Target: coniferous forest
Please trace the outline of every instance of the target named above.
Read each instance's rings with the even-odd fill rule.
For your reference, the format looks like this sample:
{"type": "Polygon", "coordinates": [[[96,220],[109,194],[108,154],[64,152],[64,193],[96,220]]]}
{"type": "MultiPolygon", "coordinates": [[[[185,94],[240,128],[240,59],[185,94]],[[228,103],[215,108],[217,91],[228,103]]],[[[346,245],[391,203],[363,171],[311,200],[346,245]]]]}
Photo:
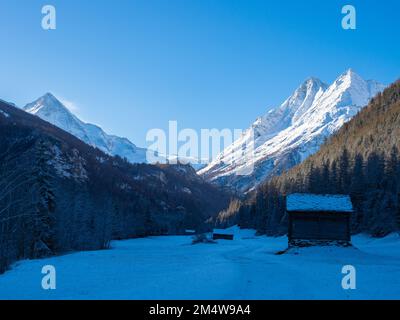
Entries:
{"type": "Polygon", "coordinates": [[[229,203],[230,194],[207,183],[199,177],[190,165],[164,165],[130,164],[125,159],[110,156],[95,148],[89,146],[73,136],[54,126],[13,106],[0,102],[0,273],[4,272],[12,262],[22,259],[39,258],[72,251],[106,249],[112,239],[123,239],[155,235],[178,234],[183,233],[186,228],[206,228],[204,221],[214,216],[229,203]]]}

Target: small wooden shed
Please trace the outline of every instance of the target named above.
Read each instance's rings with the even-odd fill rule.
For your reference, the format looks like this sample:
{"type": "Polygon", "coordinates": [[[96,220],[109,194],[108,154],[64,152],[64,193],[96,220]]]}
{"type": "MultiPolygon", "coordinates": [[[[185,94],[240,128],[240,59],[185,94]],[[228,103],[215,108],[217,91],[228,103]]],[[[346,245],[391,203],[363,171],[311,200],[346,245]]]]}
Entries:
{"type": "Polygon", "coordinates": [[[288,236],[289,246],[304,246],[317,244],[327,244],[350,245],[351,240],[350,219],[353,208],[350,196],[346,195],[327,195],[305,194],[296,193],[287,196],[286,203],[286,208],[288,216],[289,224],[288,236]]]}
{"type": "Polygon", "coordinates": [[[214,229],[213,234],[213,240],[223,239],[224,240],[233,240],[234,238],[233,232],[229,230],[223,229],[214,229]]]}

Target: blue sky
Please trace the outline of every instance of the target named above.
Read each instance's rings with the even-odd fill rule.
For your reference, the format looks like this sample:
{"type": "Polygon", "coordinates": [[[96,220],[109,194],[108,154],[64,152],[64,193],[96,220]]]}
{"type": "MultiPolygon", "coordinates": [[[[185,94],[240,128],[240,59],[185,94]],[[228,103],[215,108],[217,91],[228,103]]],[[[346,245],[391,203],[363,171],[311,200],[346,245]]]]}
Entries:
{"type": "Polygon", "coordinates": [[[315,76],[326,82],[331,82],[341,73],[350,67],[367,79],[372,78],[388,84],[400,76],[399,1],[352,1],[289,1],[225,0],[97,0],[50,0],[46,1],[2,0],[0,4],[0,35],[2,42],[0,53],[0,97],[21,106],[50,91],[70,104],[83,120],[98,124],[111,133],[127,137],[140,146],[144,146],[147,130],[154,128],[167,129],[169,120],[177,120],[180,128],[219,128],[247,128],[256,117],[265,113],[268,108],[278,105],[308,76],[315,76]],[[57,31],[44,31],[41,27],[41,7],[46,4],[53,4],[57,10],[57,31]],[[343,30],[341,26],[341,7],[346,4],[355,5],[357,12],[357,30],[343,30]]]}

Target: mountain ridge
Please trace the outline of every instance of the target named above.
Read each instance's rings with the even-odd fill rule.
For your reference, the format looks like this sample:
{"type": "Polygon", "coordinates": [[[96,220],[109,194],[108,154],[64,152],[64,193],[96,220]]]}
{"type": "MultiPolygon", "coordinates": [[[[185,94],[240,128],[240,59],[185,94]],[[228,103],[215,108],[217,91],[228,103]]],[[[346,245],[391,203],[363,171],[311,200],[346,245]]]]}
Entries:
{"type": "Polygon", "coordinates": [[[221,185],[227,185],[239,191],[247,192],[265,180],[286,170],[301,162],[310,155],[316,152],[325,139],[335,132],[361,110],[376,93],[383,90],[384,86],[374,80],[364,80],[350,68],[338,77],[331,85],[327,85],[315,77],[308,78],[278,107],[271,110],[265,115],[257,119],[250,128],[246,130],[242,136],[222,152],[218,157],[199,173],[208,180],[221,185]],[[253,156],[249,159],[248,152],[244,158],[239,152],[243,145],[253,148],[253,156]],[[237,174],[250,166],[251,174],[245,175],[237,174]],[[232,155],[240,155],[232,160],[232,155]]]}
{"type": "Polygon", "coordinates": [[[118,156],[125,158],[132,163],[147,163],[146,158],[147,149],[138,147],[126,138],[108,134],[99,126],[89,123],[83,122],[66,107],[52,93],[47,93],[31,103],[28,104],[22,108],[25,111],[41,118],[74,135],[86,143],[90,145],[98,148],[109,155],[118,156]]]}
{"type": "MultiPolygon", "coordinates": [[[[81,120],[58,99],[51,93],[49,92],[39,98],[23,107],[22,109],[30,114],[35,115],[48,122],[70,133],[89,145],[99,148],[102,151],[112,156],[119,156],[126,159],[131,163],[143,163],[154,164],[154,160],[148,160],[148,155],[149,149],[139,147],[132,143],[128,138],[106,133],[100,126],[87,122],[81,120]]],[[[179,157],[173,154],[168,155],[158,155],[155,160],[159,163],[176,163],[190,164],[196,170],[203,168],[205,165],[194,158],[186,157],[179,157]]]]}

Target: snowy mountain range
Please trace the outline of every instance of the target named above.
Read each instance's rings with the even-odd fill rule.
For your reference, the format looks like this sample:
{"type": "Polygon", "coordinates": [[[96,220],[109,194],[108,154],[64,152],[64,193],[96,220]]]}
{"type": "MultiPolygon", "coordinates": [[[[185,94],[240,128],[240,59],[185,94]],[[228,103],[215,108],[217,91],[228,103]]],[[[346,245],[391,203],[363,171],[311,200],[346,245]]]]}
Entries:
{"type": "Polygon", "coordinates": [[[218,184],[230,186],[241,191],[246,191],[250,190],[266,179],[282,172],[300,163],[311,154],[315,153],[326,139],[354,116],[379,92],[383,90],[385,86],[373,80],[364,80],[357,73],[350,69],[338,77],[330,86],[315,78],[309,78],[281,105],[259,118],[244,132],[240,138],[222,152],[205,168],[199,171],[205,178],[218,184]],[[249,156],[251,148],[251,158],[249,156]]]}
{"type": "MultiPolygon", "coordinates": [[[[31,114],[35,115],[48,122],[70,133],[91,146],[99,148],[102,151],[110,155],[125,158],[131,163],[149,163],[147,156],[148,149],[138,147],[126,138],[107,134],[103,129],[96,125],[84,122],[76,116],[59,100],[52,93],[47,93],[33,102],[26,105],[23,110],[31,114]]],[[[168,161],[175,165],[177,162],[190,164],[196,170],[204,168],[204,164],[200,163],[198,159],[186,157],[178,157],[175,155],[157,155],[156,162],[165,163],[168,161]]]]}
{"type": "Polygon", "coordinates": [[[86,143],[97,148],[110,155],[117,155],[128,160],[130,163],[146,163],[146,149],[138,147],[127,139],[105,133],[101,128],[93,124],[83,122],[70,111],[51,93],[47,93],[35,101],[27,105],[23,109],[29,113],[35,115],[52,124],[70,133],[86,143]]]}
{"type": "MultiPolygon", "coordinates": [[[[203,168],[194,161],[183,159],[183,162],[190,162],[195,169],[201,169],[197,172],[210,181],[242,191],[247,191],[253,188],[266,179],[300,163],[306,158],[317,151],[326,138],[339,129],[343,124],[351,119],[371,98],[384,89],[384,85],[372,80],[364,80],[357,74],[353,70],[349,69],[335,80],[330,86],[315,77],[305,80],[283,104],[260,117],[243,133],[241,137],[223,151],[207,166],[203,168]]],[[[146,157],[147,149],[138,147],[127,139],[106,133],[99,126],[81,121],[51,93],[48,93],[23,108],[26,112],[33,114],[70,133],[86,143],[97,148],[110,155],[117,155],[126,159],[132,163],[146,163],[146,157]]]]}

